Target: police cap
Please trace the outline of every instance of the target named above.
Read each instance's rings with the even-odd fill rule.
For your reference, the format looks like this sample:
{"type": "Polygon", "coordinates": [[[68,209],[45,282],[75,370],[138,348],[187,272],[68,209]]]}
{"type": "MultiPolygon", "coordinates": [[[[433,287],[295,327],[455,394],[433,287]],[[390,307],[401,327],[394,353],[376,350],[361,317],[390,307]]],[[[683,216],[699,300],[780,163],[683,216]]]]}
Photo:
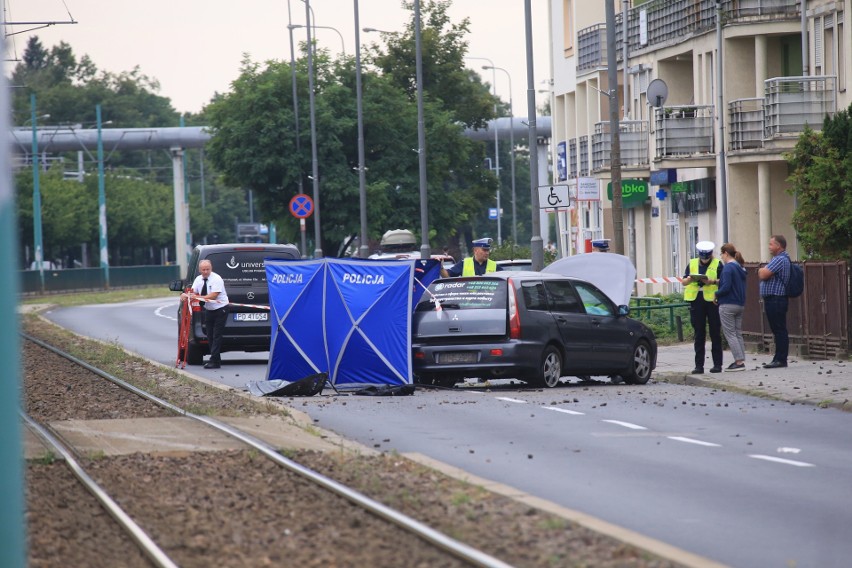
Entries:
{"type": "Polygon", "coordinates": [[[696,249],[698,253],[699,258],[704,259],[708,259],[712,257],[715,248],[715,244],[711,241],[701,241],[696,244],[696,249]]]}
{"type": "Polygon", "coordinates": [[[482,248],[488,250],[490,250],[493,242],[493,238],[483,238],[472,241],[472,246],[482,248]]]}

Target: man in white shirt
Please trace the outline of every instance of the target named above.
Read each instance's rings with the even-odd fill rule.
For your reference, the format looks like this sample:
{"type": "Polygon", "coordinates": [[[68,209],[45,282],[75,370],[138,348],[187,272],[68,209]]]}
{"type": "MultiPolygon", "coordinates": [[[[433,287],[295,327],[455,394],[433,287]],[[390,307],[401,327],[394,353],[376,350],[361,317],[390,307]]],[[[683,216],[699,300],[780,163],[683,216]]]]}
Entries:
{"type": "Polygon", "coordinates": [[[192,285],[192,292],[202,300],[204,312],[205,331],[209,341],[210,349],[210,358],[204,365],[204,369],[213,369],[220,368],[221,364],[220,353],[223,333],[229,311],[228,304],[229,300],[226,292],[223,279],[212,270],[212,263],[208,260],[201,260],[199,264],[199,273],[192,285]]]}

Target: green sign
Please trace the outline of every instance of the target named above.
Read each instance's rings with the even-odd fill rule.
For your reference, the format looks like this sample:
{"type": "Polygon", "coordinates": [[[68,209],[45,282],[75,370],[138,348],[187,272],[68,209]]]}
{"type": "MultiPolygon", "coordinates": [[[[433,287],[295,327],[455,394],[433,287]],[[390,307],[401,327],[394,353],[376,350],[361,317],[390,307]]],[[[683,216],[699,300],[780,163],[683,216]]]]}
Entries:
{"type": "Polygon", "coordinates": [[[670,189],[672,193],[685,193],[689,191],[690,186],[689,182],[675,182],[671,184],[670,189]]]}
{"type": "MultiPolygon", "coordinates": [[[[648,183],[646,180],[632,179],[626,179],[621,181],[622,197],[622,208],[633,208],[641,205],[649,198],[648,183]]],[[[607,184],[607,197],[612,201],[612,182],[607,184]]]]}

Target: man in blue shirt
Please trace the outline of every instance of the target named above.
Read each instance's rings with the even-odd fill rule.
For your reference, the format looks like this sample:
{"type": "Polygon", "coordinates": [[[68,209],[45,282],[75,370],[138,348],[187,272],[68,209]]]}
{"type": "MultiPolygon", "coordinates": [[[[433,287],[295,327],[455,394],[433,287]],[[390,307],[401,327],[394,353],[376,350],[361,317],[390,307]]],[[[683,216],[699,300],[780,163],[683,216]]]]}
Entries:
{"type": "Polygon", "coordinates": [[[758,271],[758,276],[760,280],[760,292],[768,322],[773,333],[775,344],[775,353],[772,361],[762,366],[767,369],[786,367],[789,348],[789,339],[786,322],[788,308],[787,285],[790,275],[790,259],[786,251],[786,238],[782,235],[773,235],[769,241],[768,249],[773,258],[765,267],[761,267],[758,271]]]}

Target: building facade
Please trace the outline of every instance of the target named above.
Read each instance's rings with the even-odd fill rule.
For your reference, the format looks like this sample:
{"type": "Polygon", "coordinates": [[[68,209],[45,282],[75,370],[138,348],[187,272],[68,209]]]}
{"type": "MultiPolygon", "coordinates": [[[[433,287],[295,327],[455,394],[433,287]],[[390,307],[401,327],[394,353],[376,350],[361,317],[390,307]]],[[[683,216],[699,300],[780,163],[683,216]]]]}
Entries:
{"type": "MultiPolygon", "coordinates": [[[[791,257],[800,256],[791,221],[796,202],[786,179],[790,173],[783,154],[792,149],[806,125],[819,131],[826,116],[849,107],[852,97],[849,90],[852,73],[852,33],[844,21],[852,0],[804,0],[804,15],[799,0],[614,0],[618,78],[617,91],[624,223],[624,252],[634,260],[639,277],[680,276],[699,241],[734,242],[748,261],[768,261],[767,241],[774,233],[786,234],[791,257]]],[[[554,182],[569,184],[577,198],[575,209],[561,221],[564,251],[585,252],[592,238],[612,238],[612,203],[606,187],[611,178],[611,143],[605,2],[597,0],[550,0],[554,182]]],[[[643,292],[672,292],[676,285],[651,286],[643,292]]]]}

